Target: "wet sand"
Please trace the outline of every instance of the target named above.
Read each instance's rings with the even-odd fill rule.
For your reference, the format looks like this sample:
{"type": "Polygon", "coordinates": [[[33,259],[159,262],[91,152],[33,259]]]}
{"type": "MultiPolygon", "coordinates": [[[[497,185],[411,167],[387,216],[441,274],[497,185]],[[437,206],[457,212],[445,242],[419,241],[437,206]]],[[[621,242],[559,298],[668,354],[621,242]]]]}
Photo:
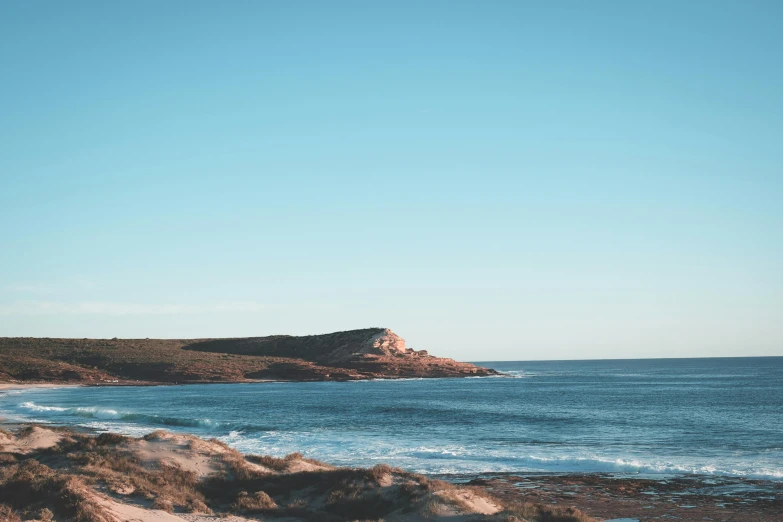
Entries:
{"type": "Polygon", "coordinates": [[[749,522],[783,522],[783,481],[758,480],[720,477],[688,476],[660,478],[640,478],[603,474],[566,474],[562,475],[542,474],[505,474],[484,476],[470,480],[466,477],[443,477],[448,479],[484,487],[505,502],[534,502],[575,507],[594,517],[642,522],[668,520],[688,522],[702,521],[749,522]]]}

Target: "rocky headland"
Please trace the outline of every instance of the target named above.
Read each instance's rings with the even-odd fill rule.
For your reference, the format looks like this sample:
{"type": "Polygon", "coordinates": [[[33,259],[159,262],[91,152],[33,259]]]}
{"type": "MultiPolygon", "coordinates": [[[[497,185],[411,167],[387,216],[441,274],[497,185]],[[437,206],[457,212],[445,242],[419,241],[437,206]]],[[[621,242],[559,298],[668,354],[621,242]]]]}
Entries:
{"type": "Polygon", "coordinates": [[[157,384],[221,382],[243,382],[264,380],[307,381],[486,376],[497,375],[495,370],[430,355],[424,350],[417,351],[407,347],[404,340],[387,328],[368,328],[320,335],[300,336],[281,335],[264,337],[209,339],[82,339],[48,338],[0,338],[0,382],[22,383],[41,382],[95,384],[157,384]]]}

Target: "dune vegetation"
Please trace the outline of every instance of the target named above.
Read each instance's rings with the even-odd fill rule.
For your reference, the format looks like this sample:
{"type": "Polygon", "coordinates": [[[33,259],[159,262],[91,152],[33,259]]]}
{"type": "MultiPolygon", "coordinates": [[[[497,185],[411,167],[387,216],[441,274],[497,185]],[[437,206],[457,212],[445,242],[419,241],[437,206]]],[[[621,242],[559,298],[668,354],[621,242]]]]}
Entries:
{"type": "Polygon", "coordinates": [[[424,520],[563,522],[586,522],[595,520],[574,509],[515,502],[504,504],[480,487],[455,485],[381,464],[369,469],[334,467],[295,453],[282,458],[258,455],[243,455],[218,440],[204,440],[193,436],[157,431],[138,439],[107,433],[98,435],[79,433],[63,428],[28,426],[0,432],[0,521],[27,520],[89,522],[117,522],[130,519],[142,522],[204,522],[228,518],[236,522],[257,520],[342,522],[358,520],[396,522],[424,520]]]}

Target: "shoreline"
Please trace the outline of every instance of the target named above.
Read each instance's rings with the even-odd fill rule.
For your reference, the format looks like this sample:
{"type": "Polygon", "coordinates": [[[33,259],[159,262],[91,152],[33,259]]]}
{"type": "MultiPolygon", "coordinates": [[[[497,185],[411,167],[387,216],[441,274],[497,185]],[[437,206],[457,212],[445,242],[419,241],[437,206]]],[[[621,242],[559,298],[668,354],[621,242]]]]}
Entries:
{"type": "MultiPolygon", "coordinates": [[[[573,471],[520,471],[516,472],[473,472],[450,474],[431,473],[421,476],[429,480],[443,480],[457,487],[475,487],[496,497],[506,506],[525,502],[549,506],[572,507],[597,519],[624,519],[643,522],[675,517],[682,522],[694,522],[706,519],[733,521],[752,520],[762,522],[778,521],[783,515],[783,481],[770,478],[752,478],[724,475],[673,473],[660,474],[598,471],[593,472],[573,471]]],[[[0,382],[0,396],[11,390],[41,390],[61,388],[91,387],[82,383],[0,382]]],[[[98,429],[55,423],[38,424],[44,429],[72,431],[88,437],[98,438],[102,432],[98,429]]],[[[33,423],[21,416],[13,421],[0,419],[0,428],[15,430],[25,429],[33,423]]],[[[175,384],[258,384],[268,382],[324,382],[320,381],[295,381],[258,380],[246,381],[191,383],[175,384]]],[[[172,436],[196,438],[189,434],[194,428],[183,427],[172,436]]],[[[134,383],[130,386],[145,386],[176,385],[172,383],[134,383]]],[[[127,383],[103,383],[93,387],[123,386],[127,383]]],[[[355,460],[342,460],[341,465],[353,467],[355,460]]],[[[195,521],[184,514],[180,520],[195,521]]],[[[210,436],[202,432],[200,441],[210,436]]],[[[377,381],[396,380],[400,379],[372,379],[377,381]]],[[[154,431],[155,426],[144,426],[154,431]]],[[[295,446],[286,451],[297,451],[295,446]]]]}
{"type": "MultiPolygon", "coordinates": [[[[490,472],[484,473],[434,474],[416,475],[427,481],[443,481],[458,488],[477,488],[506,505],[514,505],[527,503],[564,508],[573,508],[597,520],[649,521],[664,518],[675,518],[683,522],[694,522],[704,520],[753,520],[759,522],[772,522],[778,520],[783,511],[783,481],[708,475],[679,475],[646,476],[623,473],[588,472],[490,472]]],[[[3,430],[20,432],[34,430],[69,433],[94,439],[103,436],[131,440],[142,440],[159,433],[174,439],[198,440],[207,443],[216,443],[188,433],[156,431],[139,439],[83,427],[8,421],[0,418],[0,426],[3,430]]],[[[39,436],[35,445],[51,445],[55,438],[39,436]]],[[[212,519],[190,517],[179,520],[205,522],[212,519]]],[[[0,444],[0,455],[9,449],[0,444]]],[[[239,517],[237,521],[254,520],[239,517]]],[[[245,459],[250,455],[241,454],[245,459]]]]}
{"type": "Polygon", "coordinates": [[[13,390],[17,389],[40,388],[48,388],[71,387],[75,387],[84,386],[84,384],[62,383],[63,384],[55,383],[6,383],[0,382],[0,390],[13,390]]]}
{"type": "MultiPolygon", "coordinates": [[[[711,520],[774,522],[783,518],[783,481],[721,476],[689,475],[658,477],[644,477],[620,476],[607,473],[506,473],[502,474],[486,474],[481,477],[468,480],[465,484],[485,487],[501,500],[512,500],[522,494],[530,501],[554,505],[569,505],[598,518],[646,521],[672,519],[688,522],[711,520]]],[[[443,477],[454,480],[458,477],[443,477]]]]}
{"type": "Polygon", "coordinates": [[[71,381],[55,382],[0,382],[0,390],[32,388],[86,387],[146,387],[169,386],[204,385],[217,384],[248,384],[271,383],[337,383],[360,382],[376,382],[422,380],[480,379],[501,378],[514,378],[514,376],[500,372],[491,375],[441,376],[437,375],[413,377],[401,376],[369,376],[350,379],[255,379],[215,381],[185,381],[181,382],[159,381],[134,381],[100,382],[91,381],[75,382],[71,381]]]}
{"type": "MultiPolygon", "coordinates": [[[[617,479],[660,481],[687,477],[707,481],[716,480],[756,481],[783,484],[783,476],[706,473],[696,473],[688,471],[672,471],[660,472],[592,470],[575,469],[571,470],[525,468],[518,470],[492,471],[494,470],[443,472],[422,471],[427,475],[445,477],[494,478],[508,476],[579,476],[583,475],[600,476],[617,479]]],[[[160,386],[185,386],[207,384],[241,384],[335,382],[333,381],[305,381],[258,380],[254,381],[243,381],[171,384],[167,383],[109,384],[92,385],[80,383],[0,383],[0,399],[7,390],[40,390],[64,388],[145,387],[153,388],[160,386]]],[[[18,421],[0,417],[0,426],[6,424],[17,425],[34,424],[72,429],[99,434],[99,429],[55,420],[35,420],[26,415],[19,415],[18,421]]],[[[188,425],[139,425],[139,430],[131,433],[142,433],[146,430],[153,431],[159,429],[173,429],[177,432],[202,437],[211,436],[207,433],[194,434],[188,425]]],[[[366,379],[378,382],[407,380],[411,379],[366,379]]],[[[474,377],[475,378],[497,378],[497,376],[474,377]]],[[[121,433],[109,430],[106,432],[121,433]]]]}

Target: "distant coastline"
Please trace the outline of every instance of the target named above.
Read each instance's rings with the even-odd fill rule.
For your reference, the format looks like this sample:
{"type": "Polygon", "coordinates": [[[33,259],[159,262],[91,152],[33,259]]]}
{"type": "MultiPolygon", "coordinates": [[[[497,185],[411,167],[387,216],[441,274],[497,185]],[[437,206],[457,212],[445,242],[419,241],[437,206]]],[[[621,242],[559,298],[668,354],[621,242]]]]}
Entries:
{"type": "Polygon", "coordinates": [[[134,385],[279,381],[342,381],[376,379],[462,377],[498,375],[494,370],[431,355],[426,351],[408,348],[403,339],[387,328],[368,328],[322,335],[213,339],[117,339],[0,338],[0,383],[74,383],[94,385],[134,385]]]}

